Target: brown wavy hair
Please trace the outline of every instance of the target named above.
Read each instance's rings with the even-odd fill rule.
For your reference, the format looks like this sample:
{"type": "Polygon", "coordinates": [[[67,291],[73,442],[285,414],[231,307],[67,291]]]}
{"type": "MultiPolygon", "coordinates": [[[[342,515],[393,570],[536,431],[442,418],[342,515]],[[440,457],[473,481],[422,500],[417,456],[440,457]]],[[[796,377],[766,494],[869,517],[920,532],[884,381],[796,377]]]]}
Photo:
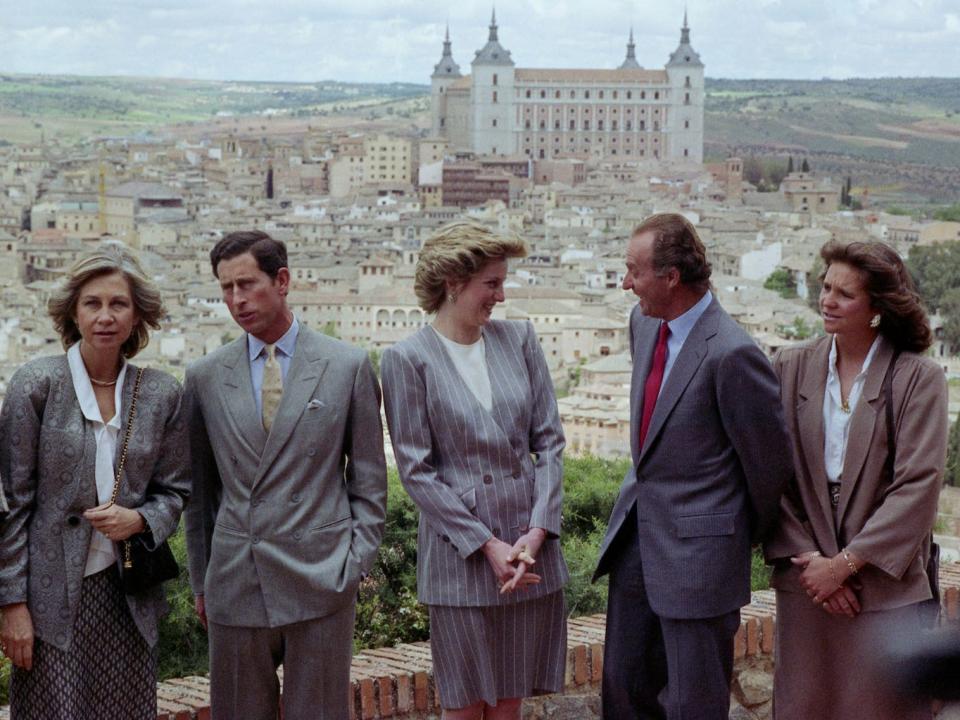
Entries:
{"type": "Polygon", "coordinates": [[[858,241],[847,243],[833,240],[826,243],[819,252],[825,264],[824,274],[833,262],[842,262],[862,272],[871,305],[881,316],[879,331],[900,350],[921,353],[931,346],[933,339],[928,317],[910,274],[898,253],[887,244],[878,241],[864,242],[858,241]]]}
{"type": "Polygon", "coordinates": [[[101,276],[118,273],[127,280],[138,321],[121,347],[121,354],[128,359],[133,357],[149,343],[149,328],[158,329],[165,312],[160,292],[155,283],[147,277],[135,254],[121,243],[109,242],[77,260],[67,272],[61,284],[51,295],[48,301],[48,311],[65,350],[82,338],[75,320],[77,305],[82,288],[87,282],[101,276]]]}

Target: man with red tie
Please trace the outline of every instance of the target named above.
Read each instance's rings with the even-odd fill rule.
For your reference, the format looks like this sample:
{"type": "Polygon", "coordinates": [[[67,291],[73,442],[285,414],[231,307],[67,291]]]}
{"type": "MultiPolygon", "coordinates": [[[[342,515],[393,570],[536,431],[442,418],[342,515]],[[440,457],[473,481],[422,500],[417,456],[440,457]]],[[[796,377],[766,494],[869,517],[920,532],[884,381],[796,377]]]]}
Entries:
{"type": "Polygon", "coordinates": [[[727,720],[735,638],[740,608],[750,601],[750,545],[759,541],[777,521],[780,497],[793,471],[790,447],[781,409],[777,379],[765,355],[720,306],[710,291],[711,266],[694,226],[679,214],[658,214],[647,219],[635,229],[628,244],[624,290],[632,290],[640,300],[629,318],[633,367],[631,399],[631,444],[633,464],[623,483],[604,540],[595,577],[610,574],[602,695],[604,719],[727,720]]]}

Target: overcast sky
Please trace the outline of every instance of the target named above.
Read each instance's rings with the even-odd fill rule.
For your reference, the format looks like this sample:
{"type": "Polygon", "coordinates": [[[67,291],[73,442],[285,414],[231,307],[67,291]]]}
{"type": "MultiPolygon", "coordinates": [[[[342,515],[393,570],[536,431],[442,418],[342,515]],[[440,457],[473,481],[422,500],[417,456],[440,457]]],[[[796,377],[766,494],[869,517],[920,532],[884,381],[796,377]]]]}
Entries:
{"type": "MultiPolygon", "coordinates": [[[[454,57],[466,74],[474,52],[485,43],[492,3],[467,0],[15,0],[0,0],[0,72],[99,75],[128,75],[264,81],[400,81],[426,83],[440,56],[445,23],[449,22],[454,57]]],[[[711,77],[762,78],[830,78],[900,76],[960,76],[960,0],[688,0],[692,42],[711,77]]],[[[631,2],[626,0],[514,0],[498,4],[500,39],[519,67],[614,67],[622,61],[629,27],[635,28],[638,61],[646,68],[662,67],[678,43],[684,8],[683,0],[631,2]]]]}

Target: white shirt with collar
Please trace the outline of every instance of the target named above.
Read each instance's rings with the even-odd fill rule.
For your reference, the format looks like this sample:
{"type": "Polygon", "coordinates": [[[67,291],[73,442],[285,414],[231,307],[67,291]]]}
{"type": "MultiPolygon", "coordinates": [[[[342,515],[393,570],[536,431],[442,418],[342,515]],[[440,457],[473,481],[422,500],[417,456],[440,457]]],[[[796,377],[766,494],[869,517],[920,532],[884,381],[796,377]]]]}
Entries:
{"type": "MultiPolygon", "coordinates": [[[[80,342],[71,346],[67,352],[68,364],[81,411],[87,421],[93,425],[96,444],[95,477],[98,504],[106,503],[111,499],[115,483],[114,462],[116,455],[118,438],[122,422],[122,390],[127,364],[124,359],[116,381],[114,398],[115,416],[105,423],[102,417],[87,370],[80,354],[80,342]]],[[[84,572],[85,577],[101,571],[114,564],[117,556],[113,543],[101,533],[93,529],[84,572]]]]}
{"type": "MultiPolygon", "coordinates": [[[[261,391],[266,357],[262,350],[267,344],[262,340],[248,333],[247,335],[248,355],[255,402],[257,407],[258,416],[262,416],[262,398],[261,391]]],[[[285,381],[296,344],[299,331],[299,323],[295,316],[290,327],[282,337],[274,344],[277,349],[276,356],[281,369],[281,378],[285,381]]]]}
{"type": "Polygon", "coordinates": [[[850,420],[862,394],[867,372],[880,344],[880,335],[875,339],[864,360],[861,370],[852,383],[848,396],[848,410],[843,410],[840,378],[836,366],[837,354],[836,335],[831,339],[831,347],[828,364],[828,373],[823,405],[824,433],[824,458],[826,474],[829,482],[840,482],[848,441],[850,420]]]}
{"type": "Polygon", "coordinates": [[[713,299],[712,293],[708,289],[703,297],[685,312],[676,318],[667,322],[670,332],[667,341],[667,355],[663,377],[660,388],[662,392],[674,364],[685,342],[693,328],[711,303],[713,299]]]}

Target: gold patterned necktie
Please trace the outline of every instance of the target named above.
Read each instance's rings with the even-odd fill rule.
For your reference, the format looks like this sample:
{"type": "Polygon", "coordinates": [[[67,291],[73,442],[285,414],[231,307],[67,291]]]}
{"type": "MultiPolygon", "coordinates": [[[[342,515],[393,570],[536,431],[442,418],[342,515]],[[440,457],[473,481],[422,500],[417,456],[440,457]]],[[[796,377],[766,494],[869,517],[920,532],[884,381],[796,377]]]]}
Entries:
{"type": "Polygon", "coordinates": [[[281,368],[276,356],[276,349],[274,345],[266,345],[263,351],[266,355],[261,388],[262,416],[263,428],[269,433],[283,394],[283,389],[281,368]]]}

